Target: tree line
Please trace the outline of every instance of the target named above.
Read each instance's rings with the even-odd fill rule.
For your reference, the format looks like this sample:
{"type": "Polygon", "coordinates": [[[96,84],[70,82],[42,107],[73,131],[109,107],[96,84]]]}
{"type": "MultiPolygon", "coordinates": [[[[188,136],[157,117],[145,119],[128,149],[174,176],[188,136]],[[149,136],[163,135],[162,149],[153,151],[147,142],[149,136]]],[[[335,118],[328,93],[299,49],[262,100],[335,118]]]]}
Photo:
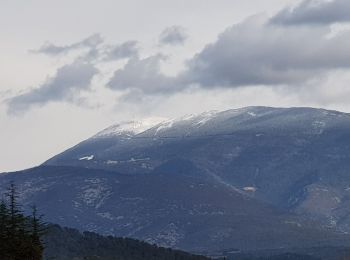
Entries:
{"type": "Polygon", "coordinates": [[[3,195],[0,204],[0,255],[2,260],[41,260],[43,255],[44,246],[42,240],[42,236],[45,232],[46,226],[42,221],[42,216],[39,215],[35,206],[32,207],[32,212],[30,216],[25,215],[21,206],[18,201],[19,195],[13,181],[7,190],[3,195]]]}

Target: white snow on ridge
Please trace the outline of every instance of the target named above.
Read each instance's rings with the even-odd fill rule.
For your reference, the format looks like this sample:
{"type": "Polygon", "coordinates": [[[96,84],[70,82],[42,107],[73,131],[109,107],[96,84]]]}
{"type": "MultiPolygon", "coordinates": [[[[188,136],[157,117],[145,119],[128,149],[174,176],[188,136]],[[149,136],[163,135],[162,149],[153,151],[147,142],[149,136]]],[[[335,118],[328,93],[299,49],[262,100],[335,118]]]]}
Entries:
{"type": "MultiPolygon", "coordinates": [[[[127,121],[119,123],[109,127],[93,136],[93,138],[120,136],[130,138],[134,136],[152,128],[155,130],[154,135],[157,136],[157,135],[181,124],[181,126],[194,127],[198,128],[204,126],[208,122],[213,119],[217,117],[222,111],[213,110],[205,112],[198,114],[187,114],[187,115],[171,119],[168,119],[160,117],[154,117],[143,119],[139,121],[127,121]]],[[[238,115],[246,112],[249,116],[255,117],[259,115],[251,110],[254,108],[241,108],[243,109],[238,109],[223,111],[233,113],[238,115]]]]}
{"type": "Polygon", "coordinates": [[[190,120],[194,118],[195,117],[197,116],[194,114],[189,114],[187,115],[186,115],[180,118],[179,120],[186,120],[184,121],[189,120],[190,120]]]}
{"type": "MultiPolygon", "coordinates": [[[[186,134],[188,134],[192,131],[196,131],[200,128],[211,127],[206,124],[217,118],[219,122],[224,122],[228,120],[234,121],[237,116],[241,117],[237,120],[247,120],[269,115],[274,116],[274,112],[278,109],[266,107],[244,107],[246,108],[241,108],[222,111],[213,110],[197,114],[188,114],[184,116],[171,119],[169,119],[158,117],[154,117],[143,119],[139,121],[127,121],[119,123],[105,129],[94,136],[92,138],[109,137],[116,137],[121,136],[127,139],[151,129],[155,137],[158,135],[165,133],[169,130],[171,135],[175,135],[183,129],[187,130],[186,134]]],[[[325,127],[325,123],[320,120],[313,123],[313,130],[317,133],[321,133],[325,127]]],[[[323,111],[322,114],[326,116],[329,115],[338,115],[334,112],[330,111],[323,111]]],[[[292,117],[288,113],[285,116],[292,117]]],[[[284,109],[284,111],[288,112],[290,110],[284,109]]],[[[232,125],[233,121],[229,123],[232,125]]],[[[342,115],[344,114],[340,113],[338,114],[342,115]]]]}
{"type": "Polygon", "coordinates": [[[211,111],[205,112],[201,114],[198,116],[200,119],[195,125],[199,126],[203,125],[209,121],[210,120],[214,118],[219,112],[215,110],[211,111]]]}
{"type": "Polygon", "coordinates": [[[154,117],[152,118],[147,118],[143,120],[139,121],[128,121],[119,123],[107,128],[104,130],[95,135],[93,138],[108,137],[125,135],[131,137],[135,135],[143,132],[160,123],[164,121],[164,118],[154,117]]]}
{"type": "Polygon", "coordinates": [[[93,159],[94,157],[94,155],[89,155],[91,156],[87,156],[79,158],[80,162],[82,160],[88,160],[89,161],[93,159]]]}
{"type": "Polygon", "coordinates": [[[156,130],[155,134],[156,134],[162,130],[170,128],[173,126],[175,120],[167,120],[169,121],[162,122],[156,130]]]}
{"type": "Polygon", "coordinates": [[[179,123],[177,122],[189,121],[193,120],[199,116],[194,114],[193,114],[189,114],[178,118],[170,119],[162,122],[157,125],[158,127],[156,130],[155,135],[162,131],[170,128],[174,126],[174,124],[179,123]]]}
{"type": "Polygon", "coordinates": [[[199,127],[203,125],[215,117],[219,111],[213,110],[214,111],[210,111],[199,114],[190,114],[177,118],[165,121],[157,125],[158,128],[156,130],[155,135],[167,129],[171,128],[177,124],[178,123],[189,126],[194,126],[199,127]]]}

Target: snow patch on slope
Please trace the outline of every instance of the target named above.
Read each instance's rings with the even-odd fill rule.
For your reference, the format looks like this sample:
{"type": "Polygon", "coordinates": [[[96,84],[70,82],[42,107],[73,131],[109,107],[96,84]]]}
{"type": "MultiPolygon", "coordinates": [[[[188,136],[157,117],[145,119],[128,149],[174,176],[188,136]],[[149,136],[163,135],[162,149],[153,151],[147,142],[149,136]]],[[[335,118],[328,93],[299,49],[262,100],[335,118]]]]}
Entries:
{"type": "Polygon", "coordinates": [[[93,159],[94,157],[94,155],[89,155],[91,156],[87,156],[79,158],[80,161],[85,160],[89,161],[93,159]]]}

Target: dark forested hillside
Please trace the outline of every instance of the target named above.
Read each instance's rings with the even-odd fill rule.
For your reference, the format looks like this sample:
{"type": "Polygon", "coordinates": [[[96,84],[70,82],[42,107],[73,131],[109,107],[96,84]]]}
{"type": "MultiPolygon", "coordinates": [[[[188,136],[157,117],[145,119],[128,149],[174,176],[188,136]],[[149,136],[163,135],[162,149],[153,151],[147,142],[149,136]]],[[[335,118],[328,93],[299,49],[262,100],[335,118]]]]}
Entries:
{"type": "Polygon", "coordinates": [[[84,232],[82,233],[74,229],[68,228],[63,228],[57,225],[53,225],[48,230],[47,234],[44,239],[45,243],[45,259],[68,260],[74,259],[77,260],[83,259],[88,260],[102,259],[107,260],[137,260],[141,259],[154,260],[201,260],[210,259],[203,256],[196,256],[185,252],[156,246],[138,240],[126,238],[118,238],[110,236],[102,236],[92,232],[84,232]]]}

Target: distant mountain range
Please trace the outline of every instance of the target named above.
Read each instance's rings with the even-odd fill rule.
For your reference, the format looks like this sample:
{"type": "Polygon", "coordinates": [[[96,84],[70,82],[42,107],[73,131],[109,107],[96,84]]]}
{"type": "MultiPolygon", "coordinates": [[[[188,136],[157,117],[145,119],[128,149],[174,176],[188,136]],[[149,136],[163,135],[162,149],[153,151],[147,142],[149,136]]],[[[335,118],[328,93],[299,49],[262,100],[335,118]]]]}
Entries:
{"type": "Polygon", "coordinates": [[[37,203],[48,221],[98,233],[137,238],[160,245],[194,251],[213,251],[232,248],[247,250],[324,245],[341,245],[350,241],[346,232],[350,231],[350,115],[341,112],[309,108],[286,108],[249,107],[220,112],[214,111],[161,122],[128,122],[115,125],[70,149],[52,158],[39,167],[15,173],[5,173],[0,176],[0,187],[5,187],[10,180],[14,180],[22,194],[24,204],[37,203]]]}

